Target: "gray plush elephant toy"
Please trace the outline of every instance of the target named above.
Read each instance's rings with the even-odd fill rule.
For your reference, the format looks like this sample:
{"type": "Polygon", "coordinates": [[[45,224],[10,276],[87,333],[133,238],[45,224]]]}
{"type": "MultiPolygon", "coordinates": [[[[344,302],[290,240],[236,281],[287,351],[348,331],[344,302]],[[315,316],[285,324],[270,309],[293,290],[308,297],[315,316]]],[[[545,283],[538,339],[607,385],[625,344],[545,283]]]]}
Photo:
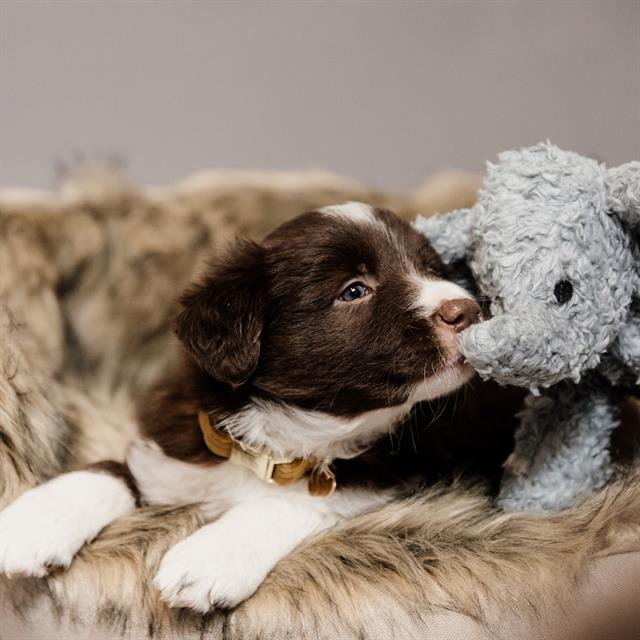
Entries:
{"type": "Polygon", "coordinates": [[[501,153],[498,164],[489,164],[485,184],[475,207],[416,221],[416,227],[427,235],[446,262],[468,266],[480,297],[490,303],[490,319],[461,333],[461,351],[480,375],[506,385],[516,385],[532,389],[516,435],[515,449],[507,464],[498,503],[507,510],[553,511],[570,505],[577,496],[602,486],[613,472],[608,447],[611,430],[618,424],[616,405],[624,394],[637,392],[640,384],[640,161],[609,169],[595,161],[546,143],[518,151],[501,153]]]}

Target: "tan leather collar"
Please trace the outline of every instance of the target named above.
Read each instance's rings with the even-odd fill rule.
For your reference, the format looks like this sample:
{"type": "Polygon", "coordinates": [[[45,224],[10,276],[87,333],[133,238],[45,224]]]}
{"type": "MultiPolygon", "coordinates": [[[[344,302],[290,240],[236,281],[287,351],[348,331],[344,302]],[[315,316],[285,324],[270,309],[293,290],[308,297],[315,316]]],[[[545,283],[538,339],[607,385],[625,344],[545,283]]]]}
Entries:
{"type": "Polygon", "coordinates": [[[251,449],[234,439],[231,435],[218,429],[212,422],[208,413],[199,410],[198,417],[199,425],[206,445],[211,452],[218,456],[226,459],[235,464],[248,468],[263,481],[284,486],[293,484],[309,474],[308,485],[308,490],[311,495],[319,497],[328,497],[334,492],[336,485],[336,479],[327,462],[318,460],[314,457],[302,458],[279,458],[269,454],[264,450],[251,449]]]}

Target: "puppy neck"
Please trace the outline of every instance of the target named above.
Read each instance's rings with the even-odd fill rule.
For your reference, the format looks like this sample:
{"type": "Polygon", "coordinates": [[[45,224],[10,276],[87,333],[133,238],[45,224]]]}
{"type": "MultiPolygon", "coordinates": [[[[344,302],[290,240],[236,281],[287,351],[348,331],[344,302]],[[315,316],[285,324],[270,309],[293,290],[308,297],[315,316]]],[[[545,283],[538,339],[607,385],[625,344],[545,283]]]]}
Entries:
{"type": "Polygon", "coordinates": [[[215,381],[190,361],[187,366],[190,392],[194,410],[193,426],[200,433],[197,423],[197,411],[204,411],[211,415],[217,427],[225,431],[237,441],[248,447],[267,451],[273,456],[287,458],[304,458],[313,457],[319,460],[355,457],[365,450],[383,435],[392,431],[398,422],[409,413],[418,398],[410,397],[404,404],[367,411],[348,417],[335,415],[327,412],[303,408],[258,394],[250,385],[236,390],[215,381]]]}
{"type": "Polygon", "coordinates": [[[352,458],[364,451],[382,435],[391,431],[397,422],[410,410],[412,403],[365,412],[354,417],[341,417],[318,411],[307,410],[265,399],[252,398],[242,409],[223,418],[218,424],[235,439],[251,447],[264,448],[276,456],[305,457],[312,456],[319,459],[352,458]]]}

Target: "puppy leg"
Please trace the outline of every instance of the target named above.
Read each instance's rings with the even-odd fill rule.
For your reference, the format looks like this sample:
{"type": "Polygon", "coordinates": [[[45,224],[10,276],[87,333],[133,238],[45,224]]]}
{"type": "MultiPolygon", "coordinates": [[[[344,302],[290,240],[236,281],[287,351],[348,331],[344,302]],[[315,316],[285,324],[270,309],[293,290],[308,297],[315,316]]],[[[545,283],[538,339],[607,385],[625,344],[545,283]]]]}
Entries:
{"type": "Polygon", "coordinates": [[[171,606],[189,608],[205,613],[215,605],[234,607],[254,592],[277,562],[308,536],[335,524],[338,518],[326,510],[322,511],[309,505],[308,501],[294,501],[288,496],[275,496],[245,501],[230,509],[216,521],[202,528],[170,549],[163,558],[154,582],[164,600],[171,606]]]}
{"type": "Polygon", "coordinates": [[[126,467],[113,462],[104,462],[85,469],[64,474],[25,492],[0,513],[0,571],[8,575],[15,575],[40,577],[46,575],[50,567],[67,567],[80,548],[87,542],[91,540],[109,523],[133,509],[136,504],[135,490],[131,485],[126,467]]]}

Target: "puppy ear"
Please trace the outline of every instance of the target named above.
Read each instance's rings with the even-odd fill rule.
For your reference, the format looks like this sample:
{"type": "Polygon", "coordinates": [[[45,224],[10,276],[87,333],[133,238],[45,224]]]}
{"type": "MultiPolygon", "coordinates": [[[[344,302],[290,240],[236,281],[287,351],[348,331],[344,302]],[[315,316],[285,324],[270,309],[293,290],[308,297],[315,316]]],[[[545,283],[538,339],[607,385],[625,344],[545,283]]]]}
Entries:
{"type": "Polygon", "coordinates": [[[188,290],[181,298],[183,309],[176,319],[176,333],[197,364],[214,378],[235,387],[243,384],[250,378],[257,365],[260,352],[260,338],[267,305],[267,287],[264,265],[264,249],[260,244],[242,240],[235,245],[225,258],[213,263],[201,283],[188,290]]]}

